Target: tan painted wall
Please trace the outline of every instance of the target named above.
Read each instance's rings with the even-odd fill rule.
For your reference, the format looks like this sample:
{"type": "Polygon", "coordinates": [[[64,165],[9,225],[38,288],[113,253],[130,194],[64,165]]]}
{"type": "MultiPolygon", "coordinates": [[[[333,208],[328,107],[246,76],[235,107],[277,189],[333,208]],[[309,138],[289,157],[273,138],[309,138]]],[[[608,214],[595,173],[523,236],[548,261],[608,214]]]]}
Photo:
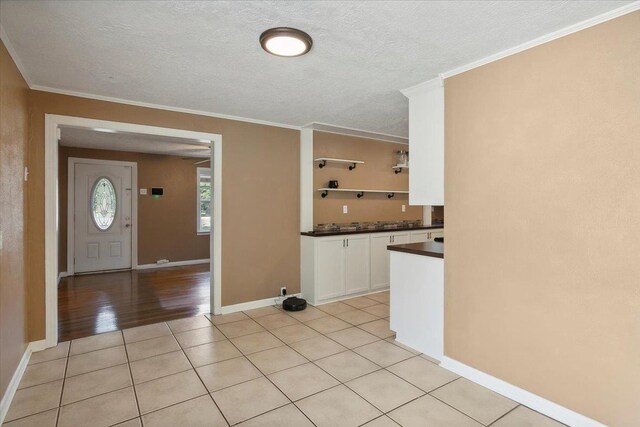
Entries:
{"type": "Polygon", "coordinates": [[[67,271],[67,222],[68,158],[70,157],[137,162],[138,188],[148,188],[149,195],[152,187],[164,187],[164,197],[154,198],[148,195],[138,195],[138,264],[153,264],[160,259],[167,259],[171,261],[179,261],[209,258],[209,235],[197,235],[197,167],[192,164],[199,159],[184,160],[182,157],[151,154],[65,147],[60,147],[59,156],[59,192],[60,220],[59,271],[67,271]]]}
{"type": "Polygon", "coordinates": [[[279,293],[280,286],[287,286],[291,293],[299,291],[299,132],[294,130],[94,100],[36,91],[30,91],[31,121],[29,151],[29,162],[32,173],[29,183],[28,218],[30,339],[41,339],[44,335],[44,251],[42,238],[44,230],[44,114],[48,113],[222,134],[223,139],[222,252],[222,304],[227,305],[275,296],[279,293]]]}
{"type": "Polygon", "coordinates": [[[0,40],[0,229],[2,233],[2,248],[0,252],[0,398],[2,398],[27,346],[26,286],[25,245],[26,227],[25,223],[26,187],[22,177],[26,159],[28,132],[28,87],[3,44],[0,40]]]}
{"type": "Polygon", "coordinates": [[[611,426],[640,426],[640,11],[619,18],[445,80],[446,128],[445,167],[447,246],[445,266],[445,355],[611,426]]]}
{"type": "MultiPolygon", "coordinates": [[[[345,164],[328,163],[323,169],[318,168],[317,163],[314,164],[314,189],[326,187],[329,180],[338,180],[340,188],[348,188],[408,190],[408,173],[404,171],[398,175],[390,168],[396,164],[396,152],[401,149],[407,149],[407,145],[314,131],[314,158],[325,157],[366,161],[364,165],[359,165],[351,172],[345,164]]],[[[359,200],[354,193],[331,193],[326,198],[322,198],[317,190],[314,194],[314,224],[323,223],[336,223],[422,219],[422,206],[409,207],[407,195],[397,195],[392,199],[388,199],[386,194],[367,194],[359,200]],[[343,214],[343,205],[348,205],[348,214],[343,214]],[[407,209],[404,213],[400,210],[403,203],[407,209]]]]}

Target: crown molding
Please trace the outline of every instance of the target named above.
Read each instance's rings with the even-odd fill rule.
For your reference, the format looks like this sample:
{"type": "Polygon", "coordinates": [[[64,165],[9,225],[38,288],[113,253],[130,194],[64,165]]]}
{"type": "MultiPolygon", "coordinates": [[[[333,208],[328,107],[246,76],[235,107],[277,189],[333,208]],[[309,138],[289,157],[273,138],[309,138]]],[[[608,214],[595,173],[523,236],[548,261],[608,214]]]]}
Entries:
{"type": "Polygon", "coordinates": [[[356,137],[377,140],[387,142],[402,144],[409,144],[408,138],[400,136],[387,134],[340,126],[317,122],[313,122],[302,126],[302,129],[307,129],[330,133],[356,137]]]}
{"type": "Polygon", "coordinates": [[[0,23],[0,39],[4,44],[8,52],[15,64],[23,78],[29,87],[32,88],[33,84],[17,54],[13,45],[3,27],[0,23]]]}
{"type": "Polygon", "coordinates": [[[419,84],[401,90],[401,93],[407,97],[410,97],[418,93],[425,91],[429,91],[443,86],[443,78],[440,76],[438,77],[419,84]]]}
{"type": "Polygon", "coordinates": [[[33,85],[30,89],[40,91],[103,101],[162,110],[211,117],[230,120],[283,128],[297,130],[301,130],[300,126],[293,125],[243,117],[216,113],[200,110],[191,109],[144,102],[136,101],[120,98],[92,94],[37,85],[33,85]]]}
{"type": "Polygon", "coordinates": [[[635,1],[626,5],[566,27],[545,35],[478,60],[442,73],[437,77],[402,90],[401,91],[405,96],[409,96],[421,90],[427,90],[436,86],[438,80],[442,81],[446,79],[507,57],[577,32],[625,15],[640,10],[640,1],[635,1]]]}

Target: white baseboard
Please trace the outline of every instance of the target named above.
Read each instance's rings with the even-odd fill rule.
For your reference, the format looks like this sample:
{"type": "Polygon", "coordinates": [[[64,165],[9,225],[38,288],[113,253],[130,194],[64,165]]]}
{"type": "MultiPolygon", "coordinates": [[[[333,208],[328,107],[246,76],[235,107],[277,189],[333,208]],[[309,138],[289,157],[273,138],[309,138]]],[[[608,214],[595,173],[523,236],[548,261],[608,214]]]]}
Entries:
{"type": "Polygon", "coordinates": [[[315,306],[318,306],[331,303],[338,302],[345,300],[364,296],[371,295],[379,293],[387,292],[391,289],[388,287],[379,289],[373,290],[368,290],[363,292],[346,295],[341,296],[320,301],[316,302],[315,306]]]}
{"type": "Polygon", "coordinates": [[[147,264],[139,265],[134,268],[139,270],[144,269],[148,269],[161,268],[192,265],[203,264],[209,264],[211,259],[196,259],[194,260],[177,261],[159,264],[147,264]]]}
{"type": "Polygon", "coordinates": [[[28,364],[31,354],[35,351],[40,351],[46,348],[45,340],[42,340],[29,343],[15,371],[3,397],[0,403],[0,425],[2,425],[7,414],[11,403],[14,397],[28,364]]]}
{"type": "Polygon", "coordinates": [[[525,390],[448,357],[444,355],[440,366],[493,391],[554,419],[570,426],[583,427],[607,427],[601,423],[525,390]]]}
{"type": "MultiPolygon", "coordinates": [[[[280,301],[284,298],[277,296],[275,297],[242,303],[226,306],[221,307],[221,314],[228,314],[240,311],[244,311],[259,308],[275,305],[277,301],[280,301]]],[[[295,296],[300,297],[300,293],[288,295],[287,294],[286,298],[295,296]]]]}
{"type": "Polygon", "coordinates": [[[59,272],[58,277],[58,285],[60,281],[63,278],[70,276],[70,274],[66,272],[59,272]]]}

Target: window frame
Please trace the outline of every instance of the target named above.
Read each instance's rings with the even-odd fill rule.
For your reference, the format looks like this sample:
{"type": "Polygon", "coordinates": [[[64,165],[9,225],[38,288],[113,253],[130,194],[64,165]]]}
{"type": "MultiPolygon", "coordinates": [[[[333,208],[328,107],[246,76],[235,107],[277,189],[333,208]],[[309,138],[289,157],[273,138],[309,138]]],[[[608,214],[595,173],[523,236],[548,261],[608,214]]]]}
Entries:
{"type": "Polygon", "coordinates": [[[205,230],[201,228],[201,216],[200,209],[202,201],[200,188],[201,184],[201,177],[208,177],[211,183],[211,196],[209,200],[210,210],[212,209],[213,195],[213,187],[212,172],[212,168],[198,167],[197,166],[196,183],[196,231],[198,235],[210,235],[212,227],[210,224],[210,230],[205,230]]]}

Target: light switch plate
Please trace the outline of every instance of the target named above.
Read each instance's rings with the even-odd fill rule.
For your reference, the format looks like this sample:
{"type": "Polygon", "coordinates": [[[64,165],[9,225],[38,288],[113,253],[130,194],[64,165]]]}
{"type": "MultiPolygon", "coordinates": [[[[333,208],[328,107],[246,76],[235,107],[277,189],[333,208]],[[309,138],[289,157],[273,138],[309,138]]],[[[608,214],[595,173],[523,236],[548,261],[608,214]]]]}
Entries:
{"type": "Polygon", "coordinates": [[[140,195],[147,195],[147,189],[145,188],[140,188],[140,192],[139,190],[140,195]]]}
{"type": "Polygon", "coordinates": [[[347,214],[348,212],[348,207],[347,205],[343,205],[343,214],[347,214]]]}
{"type": "Polygon", "coordinates": [[[403,204],[401,210],[402,208],[402,212],[406,212],[406,205],[403,204]]]}

